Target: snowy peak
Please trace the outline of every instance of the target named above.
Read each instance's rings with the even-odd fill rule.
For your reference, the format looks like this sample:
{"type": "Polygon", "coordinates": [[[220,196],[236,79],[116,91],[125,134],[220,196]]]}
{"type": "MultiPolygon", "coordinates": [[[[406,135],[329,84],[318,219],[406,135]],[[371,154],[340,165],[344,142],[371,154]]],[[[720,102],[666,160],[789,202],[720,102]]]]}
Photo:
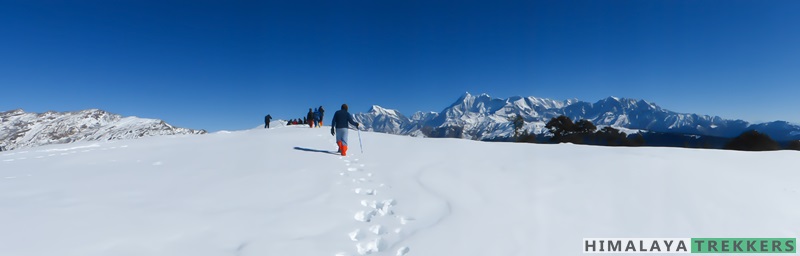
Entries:
{"type": "Polygon", "coordinates": [[[396,134],[404,134],[404,129],[410,126],[411,122],[409,119],[396,110],[384,108],[374,104],[366,113],[358,113],[353,115],[356,122],[363,124],[367,130],[396,134]]]}
{"type": "Polygon", "coordinates": [[[28,113],[19,109],[0,113],[0,145],[7,150],[51,144],[66,143],[78,141],[130,139],[152,136],[186,134],[205,134],[205,130],[196,130],[174,127],[161,120],[132,117],[124,117],[98,109],[92,109],[70,112],[60,112],[50,111],[42,113],[28,113]]]}
{"type": "Polygon", "coordinates": [[[365,126],[375,131],[399,134],[409,134],[422,133],[426,136],[439,137],[453,137],[477,139],[489,139],[499,137],[507,137],[514,133],[509,118],[520,115],[526,122],[525,130],[535,133],[545,132],[543,126],[550,119],[564,114],[574,120],[586,119],[599,126],[609,126],[633,130],[642,130],[669,133],[679,133],[725,137],[734,137],[748,129],[755,129],[765,133],[780,141],[800,139],[800,126],[786,123],[776,122],[761,124],[752,124],[739,120],[728,120],[715,116],[678,113],[664,109],[653,103],[644,100],[611,96],[593,103],[572,99],[562,101],[543,98],[514,96],[505,99],[493,98],[487,94],[473,95],[467,92],[449,106],[437,114],[417,112],[409,119],[394,110],[387,110],[374,106],[368,113],[370,122],[364,122],[365,126]],[[384,120],[379,123],[372,120],[384,120]],[[391,119],[391,126],[387,123],[391,119]]]}
{"type": "Polygon", "coordinates": [[[437,117],[439,113],[435,112],[426,112],[418,111],[411,116],[410,121],[415,122],[426,122],[432,120],[432,119],[437,117]]]}
{"type": "Polygon", "coordinates": [[[532,97],[528,97],[524,98],[528,105],[532,108],[539,107],[539,108],[548,109],[553,109],[562,108],[570,104],[571,104],[571,102],[565,101],[560,101],[549,99],[543,98],[539,98],[531,96],[532,97]]]}
{"type": "Polygon", "coordinates": [[[446,115],[452,117],[460,117],[467,113],[473,113],[484,114],[491,113],[503,108],[506,104],[506,100],[499,99],[495,99],[485,93],[478,96],[473,96],[468,93],[448,107],[444,113],[446,115]]]}
{"type": "Polygon", "coordinates": [[[388,109],[384,108],[377,105],[373,105],[367,112],[368,113],[378,115],[382,115],[401,116],[401,115],[398,110],[388,109]]]}
{"type": "Polygon", "coordinates": [[[612,96],[601,100],[593,104],[594,105],[600,108],[617,108],[621,110],[631,110],[644,109],[655,110],[659,111],[662,109],[655,104],[641,99],[637,99],[623,98],[612,96]]]}
{"type": "Polygon", "coordinates": [[[0,112],[0,116],[7,116],[20,115],[25,113],[23,109],[14,109],[16,110],[12,110],[4,112],[0,112]]]}

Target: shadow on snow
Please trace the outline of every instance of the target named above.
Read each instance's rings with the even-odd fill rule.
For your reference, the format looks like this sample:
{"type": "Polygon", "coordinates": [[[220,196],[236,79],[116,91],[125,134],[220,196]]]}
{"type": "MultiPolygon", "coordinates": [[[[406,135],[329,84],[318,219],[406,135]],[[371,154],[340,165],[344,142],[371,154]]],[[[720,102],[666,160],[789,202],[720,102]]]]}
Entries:
{"type": "Polygon", "coordinates": [[[324,153],[336,155],[340,155],[340,153],[333,151],[324,150],[314,149],[299,147],[294,147],[295,150],[297,150],[309,152],[324,153]]]}

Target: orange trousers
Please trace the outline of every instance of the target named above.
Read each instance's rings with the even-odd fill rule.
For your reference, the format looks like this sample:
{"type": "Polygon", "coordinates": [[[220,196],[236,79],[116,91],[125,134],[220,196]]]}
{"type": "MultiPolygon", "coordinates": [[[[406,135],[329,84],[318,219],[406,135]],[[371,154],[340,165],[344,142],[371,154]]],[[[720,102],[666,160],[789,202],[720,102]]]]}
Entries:
{"type": "Polygon", "coordinates": [[[339,150],[342,156],[346,156],[346,153],[348,149],[348,146],[343,144],[342,141],[337,141],[337,144],[339,148],[339,150]]]}

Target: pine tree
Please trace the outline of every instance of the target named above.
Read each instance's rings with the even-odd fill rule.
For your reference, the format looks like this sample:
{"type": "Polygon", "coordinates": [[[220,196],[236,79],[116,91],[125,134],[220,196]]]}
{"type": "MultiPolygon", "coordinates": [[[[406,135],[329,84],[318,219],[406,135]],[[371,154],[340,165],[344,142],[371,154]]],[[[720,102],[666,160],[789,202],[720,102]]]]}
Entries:
{"type": "Polygon", "coordinates": [[[800,140],[796,140],[789,142],[786,149],[795,150],[800,150],[800,140]]]}
{"type": "Polygon", "coordinates": [[[572,120],[565,116],[562,115],[555,118],[553,118],[546,124],[545,128],[549,129],[554,136],[552,139],[554,141],[561,141],[562,138],[574,132],[575,130],[575,125],[572,120]]]}
{"type": "Polygon", "coordinates": [[[749,151],[756,151],[779,150],[781,146],[775,141],[767,135],[754,130],[749,130],[732,139],[725,147],[727,149],[749,151]]]}
{"type": "Polygon", "coordinates": [[[514,136],[515,138],[519,138],[520,136],[520,131],[524,126],[525,122],[523,117],[521,115],[517,115],[514,117],[509,117],[509,122],[510,120],[513,124],[514,130],[514,136]]]}

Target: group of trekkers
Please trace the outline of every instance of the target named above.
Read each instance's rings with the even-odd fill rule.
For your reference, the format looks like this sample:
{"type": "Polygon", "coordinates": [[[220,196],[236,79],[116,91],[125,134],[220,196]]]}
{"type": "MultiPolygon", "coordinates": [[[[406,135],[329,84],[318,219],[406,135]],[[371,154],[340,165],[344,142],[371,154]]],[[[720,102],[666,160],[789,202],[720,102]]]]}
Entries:
{"type": "MultiPolygon", "coordinates": [[[[321,106],[312,110],[310,107],[307,115],[301,118],[293,119],[288,120],[286,125],[308,125],[312,128],[317,127],[321,127],[323,124],[324,113],[325,109],[321,106]]],[[[269,127],[269,123],[271,119],[270,114],[265,117],[265,129],[269,127]]]]}
{"type": "MultiPolygon", "coordinates": [[[[349,125],[352,124],[358,129],[360,124],[354,121],[353,118],[349,113],[347,104],[342,104],[341,109],[335,112],[331,124],[331,135],[336,137],[336,141],[338,148],[337,154],[338,153],[345,157],[348,147],[348,133],[349,125]]],[[[308,124],[310,128],[314,128],[316,126],[318,128],[323,126],[324,108],[322,106],[313,109],[309,108],[309,111],[305,117],[296,119],[289,120],[287,124],[288,125],[308,124]]],[[[269,114],[265,116],[265,129],[268,129],[272,118],[269,114]]]]}
{"type": "Polygon", "coordinates": [[[314,128],[315,126],[319,128],[323,125],[324,110],[322,106],[318,107],[320,108],[316,108],[312,111],[311,107],[305,118],[306,122],[310,127],[310,128],[314,128]]]}

